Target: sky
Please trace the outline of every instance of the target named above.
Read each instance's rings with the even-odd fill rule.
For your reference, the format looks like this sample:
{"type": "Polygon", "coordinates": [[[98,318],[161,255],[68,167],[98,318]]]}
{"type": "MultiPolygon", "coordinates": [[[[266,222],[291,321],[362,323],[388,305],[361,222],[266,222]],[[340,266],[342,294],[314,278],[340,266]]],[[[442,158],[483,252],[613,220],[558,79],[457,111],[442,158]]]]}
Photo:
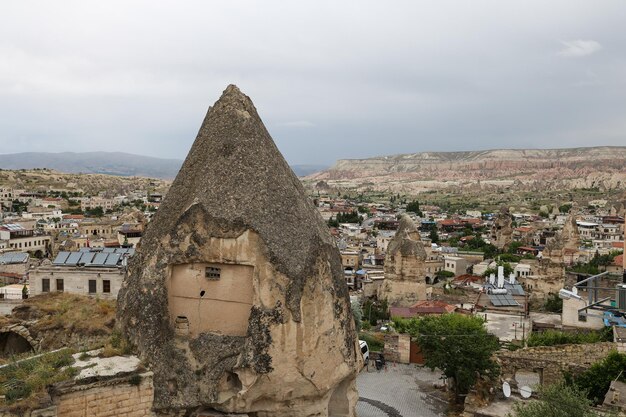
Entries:
{"type": "Polygon", "coordinates": [[[232,82],[253,100],[263,120],[286,159],[293,164],[331,164],[337,159],[432,151],[450,151],[507,148],[552,148],[626,144],[626,3],[622,0],[577,1],[573,0],[341,1],[237,1],[38,1],[23,0],[3,2],[0,14],[0,153],[32,151],[119,151],[166,158],[185,158],[208,108],[232,82]]]}

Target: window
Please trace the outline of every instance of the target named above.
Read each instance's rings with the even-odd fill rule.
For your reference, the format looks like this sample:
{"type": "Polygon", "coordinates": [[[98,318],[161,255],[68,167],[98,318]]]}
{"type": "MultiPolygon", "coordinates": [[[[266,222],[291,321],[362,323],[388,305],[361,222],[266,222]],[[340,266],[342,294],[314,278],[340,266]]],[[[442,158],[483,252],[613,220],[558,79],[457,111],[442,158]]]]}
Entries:
{"type": "Polygon", "coordinates": [[[64,280],[62,279],[56,279],[56,290],[59,292],[63,292],[64,290],[64,280]]]}
{"type": "Polygon", "coordinates": [[[579,314],[578,317],[578,321],[581,322],[585,322],[587,321],[587,317],[586,314],[579,314]]]}
{"type": "Polygon", "coordinates": [[[210,280],[219,280],[221,275],[221,270],[220,268],[212,267],[206,267],[205,273],[205,277],[210,280]]]}
{"type": "Polygon", "coordinates": [[[50,279],[46,278],[43,278],[42,281],[42,292],[50,292],[50,279]]]}
{"type": "Polygon", "coordinates": [[[111,292],[110,287],[110,280],[103,280],[103,293],[109,293],[111,292]]]}
{"type": "Polygon", "coordinates": [[[88,289],[90,294],[92,293],[96,293],[97,291],[97,281],[95,280],[89,280],[88,285],[89,289],[88,289]]]}

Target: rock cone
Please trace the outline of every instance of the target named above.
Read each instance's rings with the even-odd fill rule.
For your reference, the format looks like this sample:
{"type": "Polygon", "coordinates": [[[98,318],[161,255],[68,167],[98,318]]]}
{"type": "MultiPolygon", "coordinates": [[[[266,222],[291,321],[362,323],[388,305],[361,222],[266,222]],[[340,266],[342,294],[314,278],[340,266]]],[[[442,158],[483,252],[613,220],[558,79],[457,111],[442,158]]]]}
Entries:
{"type": "Polygon", "coordinates": [[[356,401],[355,378],[359,359],[355,329],[338,251],[325,224],[272,140],[250,99],[232,84],[208,112],[192,147],[167,196],[147,229],[130,266],[119,299],[118,316],[124,331],[154,372],[156,410],[191,410],[203,407],[231,413],[252,413],[256,416],[353,416],[356,401]]]}

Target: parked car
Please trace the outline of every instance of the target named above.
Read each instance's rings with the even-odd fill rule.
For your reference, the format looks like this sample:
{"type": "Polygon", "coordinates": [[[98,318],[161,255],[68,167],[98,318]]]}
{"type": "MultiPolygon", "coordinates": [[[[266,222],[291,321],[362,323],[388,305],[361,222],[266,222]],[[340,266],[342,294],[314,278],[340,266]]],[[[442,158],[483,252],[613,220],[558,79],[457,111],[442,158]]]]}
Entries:
{"type": "Polygon", "coordinates": [[[367,364],[369,360],[369,348],[367,342],[362,340],[359,340],[359,343],[364,362],[364,364],[367,364]]]}

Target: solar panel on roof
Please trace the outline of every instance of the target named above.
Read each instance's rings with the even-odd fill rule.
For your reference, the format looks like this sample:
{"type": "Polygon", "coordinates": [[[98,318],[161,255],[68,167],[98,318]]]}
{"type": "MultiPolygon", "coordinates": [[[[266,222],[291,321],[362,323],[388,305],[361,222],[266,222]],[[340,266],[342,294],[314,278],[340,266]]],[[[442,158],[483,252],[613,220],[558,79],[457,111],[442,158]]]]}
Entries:
{"type": "Polygon", "coordinates": [[[115,252],[115,248],[110,248],[106,247],[108,248],[103,248],[102,252],[107,253],[113,253],[115,252]]]}
{"type": "Polygon", "coordinates": [[[59,252],[59,253],[53,262],[53,264],[57,265],[61,265],[65,263],[70,254],[70,252],[61,251],[63,252],[59,252]]]}
{"type": "Polygon", "coordinates": [[[121,256],[122,255],[115,253],[111,253],[113,254],[109,254],[106,260],[105,265],[108,266],[116,266],[121,256]]]}
{"type": "Polygon", "coordinates": [[[519,303],[513,299],[510,295],[506,294],[506,295],[497,294],[497,295],[492,294],[488,294],[488,296],[493,305],[497,307],[504,306],[519,306],[519,303]]]}
{"type": "Polygon", "coordinates": [[[93,260],[96,254],[92,252],[83,252],[81,257],[78,263],[81,264],[90,264],[93,260]]]}
{"type": "Polygon", "coordinates": [[[11,262],[14,263],[21,263],[25,262],[28,258],[29,257],[28,253],[24,253],[14,252],[15,253],[11,253],[11,262]]]}
{"type": "Polygon", "coordinates": [[[97,266],[100,265],[104,265],[105,262],[108,256],[108,254],[106,253],[97,253],[92,262],[91,265],[97,266]]]}
{"type": "Polygon", "coordinates": [[[82,247],[84,248],[80,248],[79,251],[82,252],[90,252],[91,250],[91,248],[89,247],[82,247]]]}
{"type": "Polygon", "coordinates": [[[128,256],[130,256],[134,255],[135,251],[135,249],[133,248],[128,248],[128,253],[127,251],[128,256]]]}
{"type": "Polygon", "coordinates": [[[69,256],[65,262],[66,265],[77,265],[83,253],[79,252],[71,252],[69,256]]]}

